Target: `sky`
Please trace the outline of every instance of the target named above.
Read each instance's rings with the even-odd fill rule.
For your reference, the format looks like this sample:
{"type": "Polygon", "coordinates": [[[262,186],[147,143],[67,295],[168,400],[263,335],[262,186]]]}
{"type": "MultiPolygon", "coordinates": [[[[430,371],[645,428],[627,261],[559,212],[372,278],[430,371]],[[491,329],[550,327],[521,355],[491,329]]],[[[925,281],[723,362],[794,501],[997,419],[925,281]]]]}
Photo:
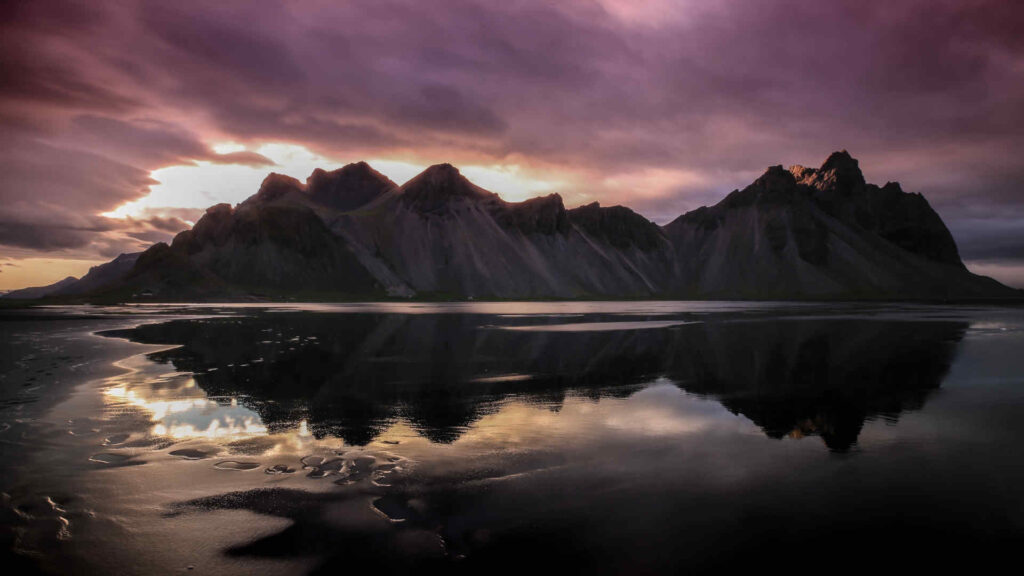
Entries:
{"type": "Polygon", "coordinates": [[[511,201],[557,191],[569,207],[597,200],[606,205],[625,204],[661,224],[750,183],[770,165],[819,165],[833,150],[846,149],[859,160],[868,182],[899,181],[905,190],[923,193],[949,226],[970,269],[1024,288],[1024,7],[1017,2],[989,0],[654,0],[528,0],[219,2],[7,0],[0,10],[0,290],[50,283],[126,252],[138,251],[187,227],[211,204],[244,200],[271,170],[304,180],[316,166],[331,169],[363,159],[400,184],[428,165],[449,161],[473,181],[511,201]]]}

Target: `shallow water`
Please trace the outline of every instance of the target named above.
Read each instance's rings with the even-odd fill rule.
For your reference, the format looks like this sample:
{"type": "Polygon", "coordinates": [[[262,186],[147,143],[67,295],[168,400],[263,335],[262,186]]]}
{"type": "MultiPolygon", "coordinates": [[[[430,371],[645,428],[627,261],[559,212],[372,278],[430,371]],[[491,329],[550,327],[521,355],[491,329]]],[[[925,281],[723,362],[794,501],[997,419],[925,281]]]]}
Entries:
{"type": "Polygon", "coordinates": [[[686,302],[578,303],[378,303],[256,306],[197,305],[58,308],[6,314],[0,321],[5,346],[0,361],[0,445],[5,561],[24,570],[88,573],[215,572],[219,574],[437,571],[650,573],[705,572],[738,568],[804,570],[828,568],[875,570],[946,568],[963,561],[978,569],[1012,555],[1024,537],[1024,310],[1015,308],[686,302]]]}

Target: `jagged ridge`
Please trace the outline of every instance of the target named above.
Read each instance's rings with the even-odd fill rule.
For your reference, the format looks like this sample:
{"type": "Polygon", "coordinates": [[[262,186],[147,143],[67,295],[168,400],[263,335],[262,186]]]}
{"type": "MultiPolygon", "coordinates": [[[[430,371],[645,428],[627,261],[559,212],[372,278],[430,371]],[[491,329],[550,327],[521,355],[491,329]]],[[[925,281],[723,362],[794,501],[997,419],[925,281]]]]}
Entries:
{"type": "MultiPolygon", "coordinates": [[[[741,298],[972,298],[1019,297],[1021,293],[966,271],[949,230],[922,195],[905,193],[896,182],[880,187],[865,182],[857,161],[844,151],[833,153],[819,168],[773,166],[745,189],[733,191],[718,204],[688,212],[662,228],[623,206],[603,207],[595,203],[568,210],[557,193],[512,204],[470,182],[451,164],[433,165],[400,187],[362,161],[331,172],[317,169],[306,181],[271,173],[254,195],[234,208],[225,204],[211,207],[193,228],[178,235],[171,244],[157,244],[131,262],[124,256],[106,266],[117,279],[92,292],[140,290],[162,297],[232,297],[252,293],[290,294],[329,293],[342,297],[419,296],[527,298],[608,297],[741,298]]],[[[74,291],[82,281],[60,288],[74,291]]]]}

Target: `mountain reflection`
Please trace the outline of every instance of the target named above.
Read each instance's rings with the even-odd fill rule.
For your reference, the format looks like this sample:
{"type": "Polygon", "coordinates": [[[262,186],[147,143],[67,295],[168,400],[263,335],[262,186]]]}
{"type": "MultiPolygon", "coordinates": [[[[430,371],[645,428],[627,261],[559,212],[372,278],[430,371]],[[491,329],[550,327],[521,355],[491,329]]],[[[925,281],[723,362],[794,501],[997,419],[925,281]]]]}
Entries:
{"type": "Polygon", "coordinates": [[[698,322],[671,325],[665,317],[587,316],[570,322],[615,322],[615,330],[557,330],[567,319],[547,316],[518,317],[463,314],[350,314],[256,313],[252,316],[173,321],[110,333],[144,343],[181,345],[148,357],[191,374],[200,389],[211,397],[237,397],[240,404],[256,413],[269,432],[294,428],[304,421],[315,437],[336,436],[353,445],[366,445],[400,418],[432,442],[452,443],[474,422],[494,411],[505,398],[540,402],[557,410],[568,391],[594,398],[629,395],[639,386],[663,376],[687,392],[715,399],[728,409],[751,420],[772,438],[819,435],[830,449],[842,451],[854,446],[865,420],[878,417],[895,420],[901,412],[921,407],[929,393],[940,386],[967,326],[963,322],[879,319],[704,317],[698,322]]]}

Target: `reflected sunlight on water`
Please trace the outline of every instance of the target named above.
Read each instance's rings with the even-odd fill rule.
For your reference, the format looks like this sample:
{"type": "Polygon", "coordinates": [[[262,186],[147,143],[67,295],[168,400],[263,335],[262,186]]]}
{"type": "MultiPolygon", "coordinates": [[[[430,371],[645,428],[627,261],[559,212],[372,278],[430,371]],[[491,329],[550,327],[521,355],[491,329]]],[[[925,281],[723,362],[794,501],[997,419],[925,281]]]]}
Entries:
{"type": "Polygon", "coordinates": [[[85,386],[59,419],[66,451],[38,466],[56,488],[45,493],[65,520],[63,541],[89,555],[103,547],[100,571],[113,571],[126,560],[110,542],[127,542],[155,568],[181,568],[179,557],[221,573],[252,573],[272,564],[284,573],[370,565],[401,572],[410,566],[464,567],[471,573],[505,565],[524,567],[539,553],[569,571],[631,572],[640,557],[658,572],[680,572],[694,561],[714,562],[722,545],[752,558],[776,557],[800,546],[820,561],[840,557],[851,534],[872,534],[895,547],[960,543],[982,528],[1005,538],[1014,533],[1017,493],[1006,488],[1022,478],[1005,455],[1015,450],[1024,402],[1018,346],[1024,319],[1015,311],[865,305],[828,311],[819,306],[628,302],[622,303],[350,304],[206,308],[208,315],[168,306],[187,315],[102,334],[135,342],[115,365],[122,371],[85,386]],[[766,533],[782,544],[764,545],[766,533]]]}
{"type": "Polygon", "coordinates": [[[151,374],[164,371],[165,367],[154,363],[142,354],[117,363],[118,366],[128,369],[128,373],[110,378],[103,392],[108,402],[108,411],[119,412],[130,406],[139,408],[146,412],[152,424],[149,433],[154,436],[164,436],[176,439],[202,438],[209,439],[237,438],[243,436],[266,435],[267,430],[256,413],[240,405],[237,398],[212,400],[197,384],[190,373],[151,374]]]}

